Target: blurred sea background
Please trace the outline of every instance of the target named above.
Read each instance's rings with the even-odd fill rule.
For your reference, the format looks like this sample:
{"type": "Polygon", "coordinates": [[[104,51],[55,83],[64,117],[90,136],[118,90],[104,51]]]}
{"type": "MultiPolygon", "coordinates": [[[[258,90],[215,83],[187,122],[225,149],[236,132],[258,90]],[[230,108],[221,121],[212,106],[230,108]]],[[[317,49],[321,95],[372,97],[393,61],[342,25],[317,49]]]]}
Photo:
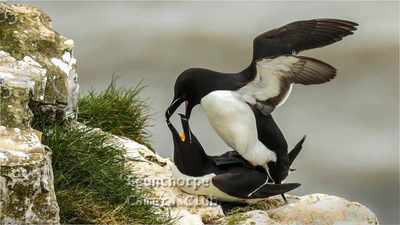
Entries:
{"type": "MultiPolygon", "coordinates": [[[[358,32],[338,43],[326,47],[305,52],[300,54],[318,58],[338,68],[338,77],[327,84],[316,86],[296,86],[287,102],[272,114],[284,133],[291,148],[305,133],[308,137],[303,151],[295,163],[297,171],[287,179],[303,184],[294,194],[325,193],[340,196],[366,205],[377,214],[382,225],[399,224],[399,134],[398,130],[399,28],[399,2],[324,2],[168,2],[30,2],[49,14],[53,20],[53,25],[56,30],[75,41],[75,55],[78,60],[81,91],[106,89],[113,74],[120,76],[118,84],[128,87],[135,86],[142,80],[146,87],[141,96],[146,98],[152,114],[151,140],[157,152],[164,156],[172,156],[172,141],[164,120],[164,112],[172,97],[174,80],[184,70],[190,67],[203,67],[219,71],[232,72],[241,70],[250,62],[252,51],[252,41],[255,36],[267,30],[273,29],[293,21],[314,18],[337,18],[351,20],[360,24],[358,32]]],[[[201,108],[197,107],[192,115],[191,126],[209,154],[217,154],[229,150],[210,127],[201,108]]]]}

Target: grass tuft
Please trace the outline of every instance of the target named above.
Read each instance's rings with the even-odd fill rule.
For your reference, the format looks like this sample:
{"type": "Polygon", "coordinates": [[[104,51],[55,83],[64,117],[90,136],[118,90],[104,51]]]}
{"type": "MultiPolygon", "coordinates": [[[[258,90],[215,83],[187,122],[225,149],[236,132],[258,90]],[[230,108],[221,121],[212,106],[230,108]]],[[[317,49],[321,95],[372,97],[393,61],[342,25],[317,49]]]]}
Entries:
{"type": "Polygon", "coordinates": [[[78,121],[82,122],[91,127],[97,127],[107,132],[117,135],[126,137],[145,145],[149,146],[149,134],[146,128],[149,127],[149,116],[146,103],[138,97],[139,92],[144,88],[140,84],[133,88],[125,89],[116,87],[116,80],[112,79],[111,83],[105,91],[99,92],[92,91],[81,97],[78,106],[79,110],[78,121]]]}
{"type": "Polygon", "coordinates": [[[45,131],[46,135],[43,143],[47,145],[53,150],[53,165],[57,198],[61,209],[61,223],[92,223],[107,224],[112,223],[117,224],[124,223],[147,224],[161,224],[166,222],[159,210],[149,205],[143,204],[139,205],[133,204],[130,201],[144,198],[145,191],[136,188],[131,185],[135,183],[129,172],[125,167],[123,152],[119,146],[111,145],[107,141],[109,137],[107,134],[97,132],[90,128],[85,127],[67,126],[56,125],[45,131]]]}
{"type": "MultiPolygon", "coordinates": [[[[170,216],[162,209],[145,203],[144,199],[147,191],[135,185],[135,178],[125,166],[125,161],[121,147],[109,144],[110,135],[100,132],[88,127],[72,125],[75,122],[55,122],[48,119],[46,115],[40,114],[35,116],[32,124],[34,128],[43,132],[43,143],[51,148],[54,177],[54,182],[57,199],[60,207],[60,216],[62,224],[164,224],[172,222],[170,216]]],[[[111,85],[106,91],[99,94],[93,93],[83,98],[79,105],[84,110],[80,120],[90,126],[110,129],[113,133],[133,138],[140,137],[143,142],[147,142],[145,138],[147,133],[143,131],[146,125],[147,117],[144,110],[144,103],[137,100],[138,88],[130,89],[125,92],[111,85]],[[117,125],[109,123],[109,121],[121,125],[126,124],[125,128],[117,129],[117,125]],[[98,112],[102,108],[104,115],[98,112]],[[131,131],[134,135],[126,133],[131,131]]]]}

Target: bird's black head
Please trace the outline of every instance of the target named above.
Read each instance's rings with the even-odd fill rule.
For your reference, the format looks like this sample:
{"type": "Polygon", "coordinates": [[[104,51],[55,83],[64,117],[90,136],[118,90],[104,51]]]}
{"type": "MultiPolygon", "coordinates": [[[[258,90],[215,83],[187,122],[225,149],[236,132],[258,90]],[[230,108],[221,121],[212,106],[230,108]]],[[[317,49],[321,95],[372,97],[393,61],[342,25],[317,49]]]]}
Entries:
{"type": "Polygon", "coordinates": [[[180,105],[184,102],[186,103],[186,108],[185,117],[189,119],[193,107],[200,103],[201,99],[212,91],[219,90],[237,90],[246,84],[250,79],[252,71],[250,65],[247,69],[241,72],[228,74],[200,68],[192,68],[185,71],[176,79],[174,90],[174,97],[165,114],[167,121],[180,105]]]}
{"type": "Polygon", "coordinates": [[[168,122],[170,117],[184,101],[186,105],[185,117],[189,119],[193,107],[200,103],[201,99],[208,94],[214,90],[223,89],[231,89],[233,81],[231,81],[230,76],[222,76],[217,72],[205,69],[197,68],[193,68],[185,71],[178,77],[175,83],[174,90],[174,96],[173,100],[167,110],[165,115],[168,122]]]}
{"type": "Polygon", "coordinates": [[[175,83],[174,90],[174,97],[165,114],[167,121],[168,121],[170,117],[183,102],[187,103],[186,104],[186,118],[189,118],[192,108],[199,103],[198,91],[196,87],[196,78],[192,74],[182,73],[177,79],[175,83]]]}

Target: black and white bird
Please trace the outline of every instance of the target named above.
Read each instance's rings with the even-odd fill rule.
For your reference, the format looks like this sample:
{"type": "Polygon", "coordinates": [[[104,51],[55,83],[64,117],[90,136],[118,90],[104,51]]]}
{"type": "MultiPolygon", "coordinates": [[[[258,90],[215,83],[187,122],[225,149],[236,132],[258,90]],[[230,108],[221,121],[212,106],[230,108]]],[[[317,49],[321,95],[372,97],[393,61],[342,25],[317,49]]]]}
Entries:
{"type": "Polygon", "coordinates": [[[295,55],[301,51],[325,46],[341,40],[346,36],[352,34],[358,24],[350,21],[334,19],[315,19],[304,21],[298,21],[264,33],[255,38],[253,44],[253,57],[249,66],[239,73],[222,73],[200,68],[192,68],[185,71],[177,78],[174,90],[174,98],[166,112],[167,122],[182,102],[186,102],[186,117],[189,118],[193,107],[200,103],[207,115],[210,123],[220,137],[231,147],[254,166],[263,166],[267,171],[271,162],[275,162],[275,166],[284,167],[287,163],[287,146],[286,141],[270,115],[275,108],[283,104],[290,94],[293,84],[301,84],[305,85],[325,83],[334,78],[336,74],[336,69],[328,64],[316,59],[295,55]],[[266,117],[265,126],[271,126],[271,135],[268,140],[268,144],[262,141],[258,137],[255,112],[260,113],[266,117]]]}
{"type": "MultiPolygon", "coordinates": [[[[266,173],[250,164],[234,151],[227,152],[219,156],[210,156],[206,154],[203,148],[195,136],[190,129],[188,121],[181,113],[181,121],[183,129],[183,135],[180,135],[172,124],[168,121],[168,126],[172,134],[174,145],[174,165],[171,165],[174,179],[178,181],[179,187],[184,191],[191,194],[207,196],[212,199],[227,202],[250,203],[276,195],[283,194],[300,186],[300,184],[296,183],[277,184],[269,183],[259,188],[265,181],[266,173]],[[190,135],[191,140],[187,139],[190,135]]],[[[288,166],[292,164],[303,146],[301,140],[289,154],[290,162],[288,166]]]]}

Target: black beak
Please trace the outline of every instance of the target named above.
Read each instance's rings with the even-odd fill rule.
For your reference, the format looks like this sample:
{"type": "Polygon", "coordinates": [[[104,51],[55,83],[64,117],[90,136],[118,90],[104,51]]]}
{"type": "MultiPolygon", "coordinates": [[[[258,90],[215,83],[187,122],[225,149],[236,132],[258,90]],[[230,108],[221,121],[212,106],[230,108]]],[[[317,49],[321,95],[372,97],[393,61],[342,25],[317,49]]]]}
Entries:
{"type": "Polygon", "coordinates": [[[170,118],[180,105],[185,101],[187,100],[183,97],[177,97],[179,98],[174,98],[174,99],[170,105],[169,106],[165,113],[165,115],[167,122],[168,122],[170,118]]]}
{"type": "Polygon", "coordinates": [[[167,124],[172,134],[174,140],[179,140],[179,134],[175,127],[168,121],[167,120],[167,124]]]}

